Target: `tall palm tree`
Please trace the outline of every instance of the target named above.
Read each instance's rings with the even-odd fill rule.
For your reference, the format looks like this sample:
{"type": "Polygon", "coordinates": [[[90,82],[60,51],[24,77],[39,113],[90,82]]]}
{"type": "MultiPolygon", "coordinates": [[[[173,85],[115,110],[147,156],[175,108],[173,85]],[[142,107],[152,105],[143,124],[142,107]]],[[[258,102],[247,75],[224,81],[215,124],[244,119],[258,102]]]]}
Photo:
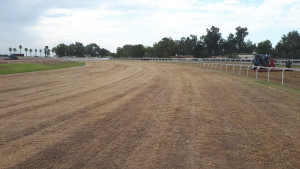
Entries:
{"type": "Polygon", "coordinates": [[[35,57],[36,55],[37,57],[36,52],[39,50],[35,49],[35,57]]]}
{"type": "Polygon", "coordinates": [[[21,54],[22,45],[19,45],[20,53],[21,54]]]}
{"type": "Polygon", "coordinates": [[[32,49],[29,49],[30,55],[31,57],[32,55],[31,52],[32,54],[32,49]]]}
{"type": "Polygon", "coordinates": [[[44,50],[45,56],[46,57],[48,57],[48,46],[45,46],[44,50]]]}
{"type": "Polygon", "coordinates": [[[27,57],[27,54],[28,48],[25,48],[26,55],[27,57]]]}
{"type": "Polygon", "coordinates": [[[40,58],[41,57],[42,49],[39,50],[40,54],[40,58]]]}
{"type": "Polygon", "coordinates": [[[11,55],[12,50],[11,46],[9,49],[11,55]]]}
{"type": "Polygon", "coordinates": [[[13,49],[14,55],[15,53],[17,50],[18,49],[14,48],[13,49]]]}

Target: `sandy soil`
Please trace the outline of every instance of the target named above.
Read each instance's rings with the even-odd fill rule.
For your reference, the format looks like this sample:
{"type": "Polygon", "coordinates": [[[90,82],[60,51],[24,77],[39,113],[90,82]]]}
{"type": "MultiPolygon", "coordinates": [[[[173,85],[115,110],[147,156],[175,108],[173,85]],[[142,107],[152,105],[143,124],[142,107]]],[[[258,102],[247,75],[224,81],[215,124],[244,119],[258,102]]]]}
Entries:
{"type": "Polygon", "coordinates": [[[170,64],[161,64],[146,62],[131,62],[104,61],[100,62],[87,62],[87,66],[66,69],[0,76],[0,168],[136,168],[287,168],[300,168],[300,94],[274,87],[267,87],[254,81],[254,80],[194,67],[170,64]]]}

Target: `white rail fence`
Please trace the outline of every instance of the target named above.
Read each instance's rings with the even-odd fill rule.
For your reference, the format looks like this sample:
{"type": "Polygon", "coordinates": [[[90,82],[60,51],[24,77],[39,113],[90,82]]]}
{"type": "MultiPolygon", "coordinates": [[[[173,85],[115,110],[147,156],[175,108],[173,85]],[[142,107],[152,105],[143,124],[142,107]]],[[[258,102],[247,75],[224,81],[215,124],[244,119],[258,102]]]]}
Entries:
{"type": "Polygon", "coordinates": [[[259,70],[265,69],[264,73],[265,72],[267,72],[267,81],[270,82],[270,75],[272,71],[272,70],[281,71],[281,85],[284,85],[284,76],[286,71],[292,71],[299,72],[300,74],[300,69],[296,68],[295,68],[272,67],[254,66],[250,65],[244,65],[236,63],[237,64],[231,64],[214,62],[200,61],[193,61],[182,59],[134,59],[130,58],[132,59],[121,59],[124,60],[147,61],[162,63],[181,64],[187,66],[194,66],[222,72],[222,71],[227,72],[229,72],[229,69],[232,69],[232,74],[238,74],[240,77],[243,68],[246,69],[246,75],[248,79],[250,71],[255,73],[255,79],[258,79],[258,76],[260,71],[259,70]],[[253,70],[254,67],[257,70],[253,70]]]}
{"type": "MultiPolygon", "coordinates": [[[[189,62],[193,61],[200,62],[215,62],[232,63],[247,63],[251,64],[253,60],[254,59],[243,59],[225,58],[117,58],[117,60],[142,60],[159,61],[184,61],[189,62]]],[[[276,64],[284,65],[288,59],[285,59],[275,58],[274,61],[275,65],[276,64]]],[[[290,59],[293,65],[300,65],[300,59],[290,59]]]]}

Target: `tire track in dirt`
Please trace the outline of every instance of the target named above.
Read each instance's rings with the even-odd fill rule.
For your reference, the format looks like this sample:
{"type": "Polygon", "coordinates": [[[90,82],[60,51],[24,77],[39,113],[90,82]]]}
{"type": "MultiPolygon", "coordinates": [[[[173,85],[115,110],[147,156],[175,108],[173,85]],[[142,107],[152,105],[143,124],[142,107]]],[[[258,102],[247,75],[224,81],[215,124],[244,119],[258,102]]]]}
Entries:
{"type": "Polygon", "coordinates": [[[28,136],[47,128],[51,127],[52,125],[56,125],[67,120],[69,120],[76,117],[86,113],[91,110],[105,105],[127,95],[127,94],[132,92],[136,90],[137,89],[132,89],[128,91],[125,91],[125,93],[118,95],[112,97],[100,103],[95,103],[84,107],[80,109],[73,112],[71,112],[67,114],[63,114],[63,115],[58,117],[53,120],[44,122],[39,125],[37,126],[39,127],[31,128],[27,128],[18,132],[15,132],[13,137],[10,137],[4,141],[1,141],[0,139],[0,145],[4,145],[3,142],[8,143],[15,140],[28,136]]]}
{"type": "MultiPolygon", "coordinates": [[[[36,131],[0,146],[0,163],[4,164],[1,168],[164,168],[298,168],[300,159],[299,126],[299,106],[300,97],[294,93],[262,85],[251,80],[192,67],[166,64],[158,64],[143,62],[107,62],[108,64],[125,65],[129,71],[124,74],[117,74],[111,79],[126,79],[124,75],[129,74],[129,79],[115,84],[111,80],[109,88],[100,88],[94,92],[87,93],[71,101],[63,100],[50,106],[42,107],[28,113],[28,115],[40,114],[47,117],[46,123],[36,127],[36,131]],[[56,106],[61,112],[60,116],[53,115],[47,116],[55,112],[49,109],[56,106]],[[69,107],[64,110],[62,105],[69,107]],[[83,106],[77,106],[81,101],[83,106]],[[144,73],[132,75],[138,72],[144,73]]],[[[96,64],[90,66],[89,72],[96,72],[101,69],[96,64]]],[[[15,117],[23,117],[21,113],[6,119],[13,121],[15,117]]],[[[95,83],[87,86],[86,91],[96,87],[95,83]]],[[[98,75],[96,74],[91,75],[91,82],[98,75]]],[[[104,73],[98,76],[105,77],[104,73]]],[[[25,128],[32,125],[24,125],[25,128]]],[[[38,118],[33,118],[44,122],[38,118]]],[[[24,118],[25,122],[29,119],[24,118]]]]}
{"type": "MultiPolygon", "coordinates": [[[[131,77],[129,76],[124,77],[120,79],[114,80],[108,83],[107,85],[98,87],[96,88],[85,90],[81,92],[70,95],[69,95],[66,97],[60,97],[62,98],[57,97],[57,95],[61,95],[60,92],[56,92],[56,94],[49,96],[56,96],[53,100],[29,107],[28,106],[23,108],[0,114],[0,120],[5,117],[11,116],[15,116],[14,115],[26,112],[29,112],[30,110],[34,110],[38,109],[42,107],[50,106],[62,101],[76,98],[77,97],[80,95],[87,95],[99,90],[103,89],[109,86],[112,87],[113,84],[116,84],[129,82],[142,74],[146,72],[141,71],[143,72],[138,72],[134,74],[131,74],[131,77]]],[[[36,100],[31,100],[34,101],[36,100]]],[[[25,102],[26,104],[26,101],[25,102]]]]}
{"type": "MultiPolygon", "coordinates": [[[[148,80],[142,83],[145,83],[151,79],[148,80]]],[[[97,107],[94,107],[90,109],[94,109],[97,107]]],[[[108,122],[106,125],[110,125],[108,122]]],[[[82,134],[82,132],[79,132],[79,134],[82,134]]],[[[138,88],[135,87],[137,86],[134,86],[137,90],[138,88]]],[[[123,118],[120,119],[127,119],[123,117],[123,118]]],[[[148,77],[144,79],[150,78],[148,77]]],[[[125,121],[130,122],[128,120],[125,121]]],[[[89,123],[88,126],[90,126],[89,123]]],[[[127,107],[126,105],[125,107],[127,107]]],[[[100,125],[99,127],[101,127],[100,125]]],[[[140,90],[141,89],[139,89],[139,90],[140,90]]],[[[144,89],[143,88],[143,90],[144,90],[144,89]]],[[[130,93],[130,92],[129,91],[129,93],[130,93]]],[[[108,100],[108,102],[109,102],[109,101],[108,100]]],[[[119,110],[118,111],[119,113],[119,110]]],[[[110,112],[110,114],[111,114],[111,113],[110,112]]],[[[92,126],[93,126],[93,125],[92,124],[92,126]]],[[[76,133],[77,133],[77,132],[76,131],[76,133]]],[[[72,137],[73,139],[73,136],[72,137]]],[[[75,138],[76,138],[76,137],[75,136],[75,138]]],[[[84,138],[85,138],[85,137],[84,136],[84,138]]],[[[68,140],[68,139],[67,138],[67,140],[68,140]]],[[[78,141],[78,140],[77,139],[77,141],[78,141]]],[[[81,144],[81,146],[82,146],[82,145],[81,144]]],[[[18,168],[18,167],[17,166],[17,168],[18,168]]]]}
{"type": "MultiPolygon", "coordinates": [[[[56,84],[55,86],[56,88],[52,87],[53,82],[49,81],[42,84],[36,85],[33,86],[36,87],[40,86],[42,87],[42,91],[46,91],[48,92],[43,92],[37,91],[39,89],[35,88],[33,93],[26,93],[25,91],[19,92],[19,91],[11,93],[7,96],[1,93],[2,97],[7,98],[10,96],[14,96],[14,97],[19,99],[20,101],[19,102],[14,99],[14,103],[10,103],[12,99],[8,99],[9,103],[0,107],[1,108],[5,107],[6,109],[11,106],[14,106],[19,104],[42,99],[48,97],[60,95],[64,95],[66,93],[71,93],[75,90],[82,88],[82,86],[86,86],[87,82],[88,83],[90,84],[88,85],[100,83],[98,79],[89,80],[92,78],[89,76],[83,76],[83,78],[80,78],[80,81],[62,81],[60,85],[56,84]],[[23,96],[29,97],[29,99],[25,99],[27,100],[25,102],[23,96]],[[37,93],[43,95],[40,97],[35,97],[38,96],[37,93]],[[47,84],[48,83],[52,84],[50,85],[44,86],[43,84],[47,84]],[[16,93],[22,93],[22,95],[16,95],[16,93]],[[51,92],[53,93],[51,95],[50,91],[51,92]],[[47,87],[47,89],[43,88],[47,87]],[[31,97],[34,96],[34,98],[31,97]],[[73,85],[76,84],[75,86],[73,85]]],[[[115,71],[110,73],[121,71],[122,73],[125,67],[123,64],[123,66],[119,66],[117,70],[112,70],[115,71]]],[[[35,81],[34,83],[39,83],[39,81],[35,81]]],[[[112,71],[110,68],[108,71],[112,71]]],[[[127,73],[129,72],[124,72],[123,74],[127,73]]],[[[103,81],[106,81],[106,79],[103,79],[103,81]]],[[[109,73],[107,72],[102,72],[105,73],[109,73]]],[[[58,82],[56,79],[56,83],[58,82]]],[[[108,79],[109,77],[106,78],[108,79]]]]}
{"type": "MultiPolygon", "coordinates": [[[[51,126],[52,125],[70,119],[68,118],[73,118],[73,117],[86,112],[90,110],[104,105],[105,104],[109,103],[107,100],[111,101],[120,97],[126,96],[125,95],[129,92],[135,91],[134,86],[131,87],[123,91],[124,93],[113,96],[108,97],[106,100],[101,100],[100,104],[98,102],[91,104],[89,104],[80,109],[75,111],[75,112],[66,113],[54,119],[51,119],[51,121],[45,121],[41,124],[34,128],[33,127],[27,128],[18,132],[15,132],[15,136],[13,137],[9,137],[9,139],[2,140],[2,145],[4,141],[6,143],[32,134],[46,128],[51,126]]],[[[131,77],[126,79],[126,78],[112,85],[110,85],[110,88],[114,88],[117,85],[121,83],[124,85],[130,84],[132,80],[142,75],[147,71],[150,71],[146,69],[138,73],[133,73],[131,77]]],[[[56,100],[50,104],[50,102],[47,103],[47,105],[37,105],[39,106],[34,109],[34,112],[42,111],[42,109],[41,108],[53,105],[53,104],[57,105],[57,104],[69,99],[65,98],[60,99],[62,100],[56,100]]],[[[86,97],[83,95],[90,95],[87,97],[94,97],[93,95],[97,96],[97,90],[101,91],[103,89],[107,87],[108,86],[104,86],[100,88],[91,92],[90,90],[88,93],[81,93],[81,98],[82,98],[86,97]]],[[[16,115],[16,113],[11,113],[10,116],[16,115]]],[[[33,113],[33,111],[29,111],[31,112],[26,112],[29,113],[33,113]]],[[[21,111],[25,111],[23,108],[21,111]]],[[[4,119],[2,120],[8,120],[6,119],[8,118],[4,119]]]]}
{"type": "MultiPolygon", "coordinates": [[[[9,88],[4,90],[13,91],[9,94],[13,94],[18,96],[16,97],[21,97],[17,94],[25,94],[26,96],[26,89],[34,87],[35,88],[40,86],[51,87],[53,83],[63,82],[68,84],[64,84],[62,85],[67,86],[70,82],[71,85],[72,83],[73,82],[67,81],[61,78],[67,78],[71,76],[69,75],[71,70],[75,74],[71,77],[75,79],[71,79],[73,80],[77,80],[78,81],[77,77],[81,77],[79,78],[84,81],[90,78],[86,76],[81,76],[84,74],[79,70],[75,67],[76,68],[63,69],[46,71],[46,74],[43,70],[43,72],[32,72],[25,74],[18,74],[2,76],[0,77],[4,80],[3,81],[11,85],[7,85],[4,83],[1,84],[1,88],[9,88]],[[55,77],[53,79],[53,75],[56,71],[57,72],[55,77]],[[14,81],[18,81],[18,84],[14,84],[14,81]],[[21,92],[19,92],[20,89],[25,89],[21,92]],[[16,90],[16,92],[12,92],[15,90],[16,90]],[[55,79],[55,82],[52,80],[55,79]],[[17,86],[16,88],[13,86],[17,86]],[[30,78],[27,77],[30,76],[30,78]],[[21,87],[18,86],[23,86],[21,87]]],[[[84,69],[89,69],[92,67],[86,66],[85,65],[84,69]]],[[[57,84],[56,84],[59,88],[63,86],[61,86],[57,84]]],[[[90,63],[86,64],[89,65],[90,63]]],[[[5,93],[0,93],[3,94],[5,93]]]]}
{"type": "MultiPolygon", "coordinates": [[[[285,118],[291,117],[291,113],[281,117],[273,115],[280,114],[278,111],[282,110],[282,107],[287,107],[282,102],[278,102],[282,96],[269,97],[275,93],[264,91],[265,86],[261,86],[255,89],[251,89],[247,84],[239,83],[235,81],[238,77],[230,79],[226,76],[210,75],[215,77],[208,86],[206,84],[202,90],[207,92],[202,102],[207,108],[208,113],[197,121],[202,121],[203,126],[207,122],[211,123],[206,128],[206,134],[202,136],[202,141],[206,141],[203,137],[209,137],[206,143],[197,152],[203,152],[207,157],[200,157],[206,161],[203,161],[199,164],[206,164],[201,168],[207,168],[211,166],[222,166],[224,164],[230,168],[235,168],[235,166],[239,166],[243,168],[257,168],[260,166],[265,166],[262,168],[273,168],[276,166],[281,166],[280,168],[288,166],[297,166],[300,157],[296,155],[295,148],[299,150],[299,145],[294,142],[298,138],[291,138],[288,133],[290,130],[283,131],[282,125],[286,125],[288,121],[297,124],[295,120],[285,118]],[[291,160],[287,158],[281,159],[276,157],[282,151],[298,158],[291,160]],[[253,149],[258,150],[262,152],[266,151],[264,155],[271,155],[262,159],[260,155],[253,153],[253,149]],[[273,159],[279,159],[275,165],[270,165],[273,157],[273,159]],[[277,140],[276,146],[265,144],[277,140]],[[275,118],[277,121],[282,118],[286,119],[278,123],[274,123],[275,118]],[[269,109],[260,109],[267,104],[269,109]],[[261,144],[261,147],[256,147],[256,144],[261,144]],[[207,144],[210,139],[214,141],[207,144]],[[279,137],[285,135],[285,138],[279,137]],[[288,147],[284,144],[286,144],[292,147],[288,147]],[[275,148],[277,152],[274,153],[275,148]],[[223,85],[217,85],[221,83],[223,85]]],[[[290,103],[287,100],[285,104],[294,104],[292,109],[297,109],[294,100],[290,103]]],[[[290,129],[297,129],[299,125],[286,127],[290,129]]],[[[195,84],[193,88],[198,88],[195,84]]],[[[297,135],[296,132],[292,133],[297,135]]],[[[208,77],[206,77],[208,82],[208,77]]],[[[200,84],[200,82],[195,83],[200,84]]]]}
{"type": "Polygon", "coordinates": [[[126,161],[126,157],[130,155],[136,147],[141,143],[140,140],[146,135],[146,131],[151,127],[151,119],[144,119],[146,118],[136,119],[144,115],[143,109],[145,108],[142,103],[148,101],[149,97],[144,97],[145,93],[154,92],[150,97],[157,97],[162,96],[161,91],[163,90],[155,90],[160,87],[152,84],[154,82],[163,81],[163,77],[158,80],[154,80],[144,91],[115,111],[109,113],[105,118],[88,125],[79,131],[75,132],[70,138],[51,147],[41,154],[35,155],[33,159],[29,160],[20,166],[16,166],[16,168],[28,167],[31,168],[31,164],[35,164],[39,163],[37,167],[46,166],[50,167],[53,166],[59,167],[59,161],[56,161],[52,155],[48,156],[49,152],[56,152],[55,157],[60,156],[75,168],[84,168],[86,163],[91,163],[88,167],[94,166],[98,168],[100,163],[102,168],[110,168],[114,166],[121,166],[126,161]],[[84,157],[80,162],[76,161],[73,161],[73,155],[79,153],[84,157]],[[111,158],[117,158],[121,161],[112,166],[111,158]],[[89,151],[83,152],[86,154],[82,154],[80,147],[89,147],[89,151]],[[59,150],[63,148],[73,152],[73,154],[64,153],[59,150]],[[121,145],[115,143],[121,142],[120,141],[125,143],[121,145]],[[135,107],[140,104],[139,108],[135,107]],[[134,110],[130,110],[132,106],[134,110]]]}
{"type": "MultiPolygon", "coordinates": [[[[2,94],[10,92],[14,92],[22,90],[35,88],[41,86],[45,85],[49,85],[49,83],[39,83],[41,84],[31,85],[26,87],[26,86],[19,87],[13,88],[4,89],[0,89],[0,93],[2,94]]],[[[54,83],[53,81],[52,84],[54,83]]]]}

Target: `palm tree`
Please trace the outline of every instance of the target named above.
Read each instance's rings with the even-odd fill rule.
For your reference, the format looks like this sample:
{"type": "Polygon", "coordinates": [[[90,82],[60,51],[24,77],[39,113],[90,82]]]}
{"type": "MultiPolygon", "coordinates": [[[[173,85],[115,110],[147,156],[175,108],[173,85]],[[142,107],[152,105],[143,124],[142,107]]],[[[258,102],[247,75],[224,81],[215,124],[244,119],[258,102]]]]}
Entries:
{"type": "Polygon", "coordinates": [[[38,56],[36,55],[37,49],[35,49],[35,50],[35,56],[38,56]]]}
{"type": "Polygon", "coordinates": [[[44,50],[45,56],[46,57],[48,57],[48,46],[45,46],[44,50]]]}
{"type": "Polygon", "coordinates": [[[14,55],[15,53],[17,50],[18,49],[14,48],[13,49],[14,55]]]}
{"type": "Polygon", "coordinates": [[[12,48],[10,46],[9,50],[11,55],[12,48]]]}
{"type": "Polygon", "coordinates": [[[26,55],[27,57],[27,54],[28,48],[25,48],[26,55]]]}
{"type": "Polygon", "coordinates": [[[41,57],[42,49],[39,50],[40,54],[40,58],[41,57]]]}
{"type": "Polygon", "coordinates": [[[22,45],[19,45],[20,53],[21,54],[22,45]]]}
{"type": "Polygon", "coordinates": [[[32,56],[31,53],[32,53],[32,49],[29,49],[30,55],[31,56],[32,56]]]}

